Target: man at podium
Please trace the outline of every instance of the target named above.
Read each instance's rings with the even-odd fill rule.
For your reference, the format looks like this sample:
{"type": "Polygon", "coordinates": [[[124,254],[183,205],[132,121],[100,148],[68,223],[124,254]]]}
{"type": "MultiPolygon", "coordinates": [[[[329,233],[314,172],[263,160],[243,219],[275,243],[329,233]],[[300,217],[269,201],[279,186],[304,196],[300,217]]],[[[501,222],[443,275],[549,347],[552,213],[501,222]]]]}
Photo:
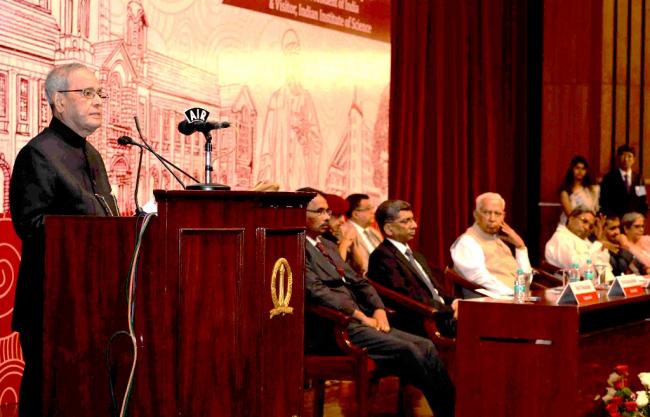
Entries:
{"type": "Polygon", "coordinates": [[[100,154],[86,139],[101,126],[104,103],[107,97],[94,74],[82,64],[73,63],[52,68],[45,81],[45,93],[53,115],[50,125],[25,145],[17,155],[10,181],[10,208],[13,225],[22,242],[22,253],[17,285],[12,325],[13,329],[19,332],[25,367],[20,389],[19,416],[42,416],[41,384],[42,380],[43,290],[44,264],[44,215],[81,215],[110,216],[119,214],[116,201],[112,194],[104,163],[100,154]]]}

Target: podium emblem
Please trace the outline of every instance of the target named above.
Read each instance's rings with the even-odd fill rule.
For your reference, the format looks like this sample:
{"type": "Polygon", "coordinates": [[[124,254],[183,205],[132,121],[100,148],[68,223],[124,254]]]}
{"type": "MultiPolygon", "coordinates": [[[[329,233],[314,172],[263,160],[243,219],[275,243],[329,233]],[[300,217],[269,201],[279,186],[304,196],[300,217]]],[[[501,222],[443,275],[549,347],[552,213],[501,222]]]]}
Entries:
{"type": "Polygon", "coordinates": [[[293,308],[289,306],[292,293],[292,273],[291,268],[288,262],[285,258],[279,258],[275,263],[272,274],[271,283],[271,295],[274,308],[270,312],[270,318],[280,315],[291,314],[293,313],[293,308]]]}

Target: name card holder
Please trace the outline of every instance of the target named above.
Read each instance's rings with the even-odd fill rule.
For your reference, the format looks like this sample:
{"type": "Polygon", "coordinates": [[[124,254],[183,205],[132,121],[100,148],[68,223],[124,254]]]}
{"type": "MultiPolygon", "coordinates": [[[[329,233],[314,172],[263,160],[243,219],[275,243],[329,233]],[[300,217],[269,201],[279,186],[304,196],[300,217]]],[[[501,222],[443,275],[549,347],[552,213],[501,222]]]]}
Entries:
{"type": "Polygon", "coordinates": [[[635,275],[623,275],[616,278],[611,287],[607,293],[608,297],[613,296],[622,296],[627,297],[636,295],[640,295],[644,293],[644,285],[639,281],[639,277],[635,275]]]}
{"type": "Polygon", "coordinates": [[[584,281],[576,282],[571,283],[564,288],[557,301],[557,305],[568,304],[578,304],[578,305],[598,300],[598,294],[591,280],[584,281]]]}

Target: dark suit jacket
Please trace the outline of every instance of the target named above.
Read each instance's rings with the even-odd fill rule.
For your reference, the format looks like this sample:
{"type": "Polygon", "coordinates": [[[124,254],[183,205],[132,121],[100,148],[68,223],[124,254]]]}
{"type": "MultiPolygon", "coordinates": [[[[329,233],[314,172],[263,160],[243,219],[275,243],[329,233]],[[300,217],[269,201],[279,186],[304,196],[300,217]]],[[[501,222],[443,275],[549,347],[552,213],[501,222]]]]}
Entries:
{"type": "Polygon", "coordinates": [[[645,185],[643,179],[636,173],[632,173],[632,185],[629,194],[618,167],[605,175],[602,180],[600,192],[600,208],[603,213],[616,213],[619,217],[629,212],[639,212],[645,216],[648,210],[647,200],[646,196],[637,196],[635,192],[635,186],[640,185],[645,185]]]}
{"type": "MultiPolygon", "coordinates": [[[[384,308],[384,304],[374,288],[370,284],[366,278],[356,273],[340,256],[335,244],[325,239],[321,239],[330,257],[344,273],[345,282],[341,277],[337,269],[328,258],[309,242],[306,242],[306,263],[305,278],[306,302],[326,306],[351,316],[356,308],[371,317],[375,309],[384,308]]],[[[323,330],[323,322],[313,317],[306,317],[305,330],[306,345],[308,351],[329,351],[332,346],[332,333],[323,330]]]]}
{"type": "Polygon", "coordinates": [[[10,207],[13,225],[23,244],[21,262],[16,291],[12,326],[14,330],[22,332],[33,330],[37,335],[42,333],[44,256],[44,219],[46,215],[86,215],[103,216],[119,213],[110,192],[111,188],[101,155],[91,144],[54,117],[49,127],[27,143],[17,155],[10,182],[10,207]]]}
{"type": "MultiPolygon", "coordinates": [[[[455,333],[455,323],[450,322],[452,314],[451,308],[434,300],[430,291],[408,260],[389,240],[385,239],[373,252],[370,256],[369,263],[368,277],[382,285],[406,295],[415,300],[432,306],[442,312],[438,321],[439,330],[448,335],[455,333]]],[[[422,324],[422,319],[412,312],[396,304],[386,301],[389,307],[395,310],[397,314],[392,320],[394,326],[402,330],[421,335],[426,336],[422,324]]],[[[443,294],[442,286],[429,266],[424,256],[418,252],[414,252],[414,257],[423,268],[435,287],[446,302],[449,303],[453,300],[443,294]]]]}

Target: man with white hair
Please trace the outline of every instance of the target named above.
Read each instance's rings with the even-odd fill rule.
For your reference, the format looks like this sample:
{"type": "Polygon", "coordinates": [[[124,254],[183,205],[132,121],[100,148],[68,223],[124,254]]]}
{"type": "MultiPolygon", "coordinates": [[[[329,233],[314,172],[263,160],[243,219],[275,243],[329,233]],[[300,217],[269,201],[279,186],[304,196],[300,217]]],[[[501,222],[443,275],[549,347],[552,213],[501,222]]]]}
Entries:
{"type": "Polygon", "coordinates": [[[528,272],[532,271],[525,242],[504,220],[505,216],[505,201],[499,194],[490,192],[479,195],[476,199],[476,205],[474,213],[475,223],[462,235],[454,242],[450,249],[455,270],[468,280],[477,284],[489,291],[501,295],[512,295],[517,268],[528,272]],[[510,249],[505,242],[512,244],[515,248],[515,257],[510,249]]]}
{"type": "Polygon", "coordinates": [[[82,215],[105,216],[119,215],[117,204],[111,190],[104,163],[100,154],[86,139],[101,126],[103,118],[103,106],[107,97],[93,72],[82,64],[72,63],[52,68],[45,81],[45,92],[53,114],[50,125],[23,147],[17,155],[10,181],[10,209],[15,230],[22,241],[22,255],[16,290],[12,326],[19,334],[25,366],[20,391],[19,417],[37,417],[41,415],[43,316],[44,288],[44,219],[46,215],[82,215]]]}

